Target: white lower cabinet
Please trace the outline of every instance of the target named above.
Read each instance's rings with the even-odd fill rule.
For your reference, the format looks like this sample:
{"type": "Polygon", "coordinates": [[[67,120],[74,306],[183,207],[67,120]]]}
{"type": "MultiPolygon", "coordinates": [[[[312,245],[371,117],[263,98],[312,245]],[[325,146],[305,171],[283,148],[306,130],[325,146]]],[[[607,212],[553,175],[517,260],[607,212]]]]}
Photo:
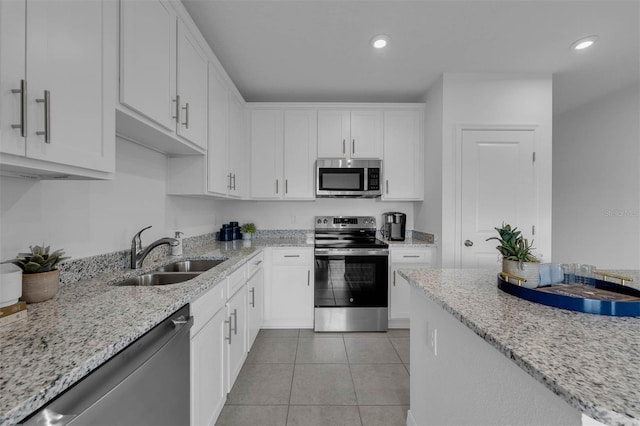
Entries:
{"type": "Polygon", "coordinates": [[[313,295],[313,247],[306,248],[270,248],[270,258],[268,279],[265,285],[265,306],[264,325],[268,327],[283,328],[306,328],[313,327],[314,314],[313,295]]]}
{"type": "Polygon", "coordinates": [[[389,323],[390,327],[408,327],[410,315],[410,284],[397,272],[399,269],[422,268],[427,268],[432,266],[433,248],[429,247],[419,248],[414,247],[410,248],[399,248],[390,246],[390,261],[391,265],[389,269],[389,323]]]}
{"type": "Polygon", "coordinates": [[[227,303],[227,316],[230,323],[227,330],[228,334],[225,338],[227,343],[227,361],[228,381],[227,392],[230,392],[233,385],[242,367],[247,355],[247,287],[245,283],[236,294],[231,297],[227,303]]]}
{"type": "Polygon", "coordinates": [[[264,285],[264,255],[261,253],[248,261],[249,277],[247,284],[248,290],[248,303],[247,314],[248,320],[247,345],[247,349],[250,350],[257,336],[262,325],[264,314],[264,293],[263,289],[264,285]]]}

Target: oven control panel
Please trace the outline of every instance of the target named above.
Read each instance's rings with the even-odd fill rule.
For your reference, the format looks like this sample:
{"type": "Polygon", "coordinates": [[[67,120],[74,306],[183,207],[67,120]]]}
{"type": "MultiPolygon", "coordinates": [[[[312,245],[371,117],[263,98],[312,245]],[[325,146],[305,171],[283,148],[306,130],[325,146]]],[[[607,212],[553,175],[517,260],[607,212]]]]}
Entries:
{"type": "Polygon", "coordinates": [[[315,216],[315,229],[348,229],[359,228],[376,229],[376,222],[375,217],[369,216],[315,216]]]}

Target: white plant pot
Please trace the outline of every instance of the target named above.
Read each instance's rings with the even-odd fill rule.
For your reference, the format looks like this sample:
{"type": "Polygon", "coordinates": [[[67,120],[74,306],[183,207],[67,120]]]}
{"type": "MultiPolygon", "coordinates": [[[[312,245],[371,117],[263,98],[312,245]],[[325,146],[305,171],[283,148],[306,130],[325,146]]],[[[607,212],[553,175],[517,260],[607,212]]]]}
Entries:
{"type": "MultiPolygon", "coordinates": [[[[540,280],[539,273],[539,268],[540,264],[536,262],[521,262],[503,259],[502,271],[508,274],[517,276],[526,279],[526,282],[521,283],[522,286],[528,288],[538,288],[540,280]]],[[[517,284],[517,281],[513,280],[509,281],[517,284]]]]}
{"type": "Polygon", "coordinates": [[[242,239],[245,240],[251,240],[252,238],[252,234],[250,233],[242,233],[242,239]]]}
{"type": "Polygon", "coordinates": [[[11,264],[0,265],[0,308],[12,305],[18,302],[19,299],[22,295],[22,271],[18,266],[11,264]]]}

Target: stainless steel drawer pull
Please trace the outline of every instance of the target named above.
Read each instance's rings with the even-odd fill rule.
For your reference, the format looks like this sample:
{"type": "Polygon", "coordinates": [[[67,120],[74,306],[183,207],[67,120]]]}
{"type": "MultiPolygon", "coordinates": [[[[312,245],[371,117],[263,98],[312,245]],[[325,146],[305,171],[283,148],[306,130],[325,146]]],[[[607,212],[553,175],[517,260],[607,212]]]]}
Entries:
{"type": "Polygon", "coordinates": [[[308,280],[307,285],[310,286],[310,270],[308,270],[308,280]]]}
{"type": "Polygon", "coordinates": [[[172,116],[172,118],[176,120],[177,123],[180,123],[180,97],[181,96],[177,95],[175,100],[172,101],[175,102],[176,106],[175,107],[175,116],[172,116]]]}
{"type": "Polygon", "coordinates": [[[259,265],[262,263],[262,260],[260,260],[255,262],[254,261],[254,265],[258,266],[259,265]]]}
{"type": "Polygon", "coordinates": [[[51,143],[51,120],[50,116],[51,106],[51,100],[50,91],[46,90],[44,92],[44,98],[35,100],[39,103],[44,103],[44,131],[36,131],[36,135],[44,135],[45,143],[51,143]]]}
{"type": "Polygon", "coordinates": [[[256,287],[252,288],[248,291],[251,293],[251,301],[250,303],[251,307],[255,308],[255,288],[256,287]]]}
{"type": "Polygon", "coordinates": [[[235,335],[237,335],[237,309],[234,309],[233,313],[230,315],[233,315],[234,319],[234,326],[233,330],[235,335]]]}
{"type": "Polygon", "coordinates": [[[228,340],[229,344],[231,344],[232,334],[231,317],[232,316],[229,316],[229,320],[224,321],[225,324],[228,324],[228,328],[229,336],[227,339],[225,336],[225,340],[228,340]]]}
{"type": "Polygon", "coordinates": [[[189,316],[189,317],[182,316],[179,317],[171,320],[175,328],[176,327],[182,325],[188,324],[190,320],[193,317],[189,316]]]}
{"type": "Polygon", "coordinates": [[[19,128],[22,137],[26,137],[26,126],[27,106],[27,102],[26,95],[27,97],[26,81],[23,79],[20,84],[20,89],[12,89],[11,92],[16,94],[20,93],[20,123],[11,125],[12,128],[19,128]]]}
{"type": "Polygon", "coordinates": [[[393,271],[393,286],[396,286],[396,271],[393,271]]]}
{"type": "Polygon", "coordinates": [[[285,258],[298,258],[301,256],[299,255],[284,255],[285,258]]]}
{"type": "Polygon", "coordinates": [[[185,122],[181,123],[187,128],[185,129],[189,129],[189,104],[188,102],[184,105],[186,106],[181,108],[184,110],[185,110],[185,122]]]}

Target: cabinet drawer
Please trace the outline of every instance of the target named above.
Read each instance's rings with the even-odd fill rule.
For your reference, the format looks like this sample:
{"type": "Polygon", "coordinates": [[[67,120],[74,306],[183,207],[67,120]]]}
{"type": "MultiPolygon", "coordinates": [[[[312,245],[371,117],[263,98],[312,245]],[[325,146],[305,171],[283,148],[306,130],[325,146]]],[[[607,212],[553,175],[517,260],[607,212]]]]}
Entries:
{"type": "Polygon", "coordinates": [[[224,281],[218,283],[212,288],[202,295],[191,304],[192,314],[194,317],[194,323],[191,330],[191,335],[195,336],[200,329],[225,305],[227,299],[226,290],[226,286],[224,281]]]}
{"type": "Polygon", "coordinates": [[[288,249],[284,248],[276,248],[272,250],[272,260],[273,264],[284,265],[307,265],[311,263],[313,259],[313,251],[310,247],[309,249],[293,248],[288,249]]]}
{"type": "Polygon", "coordinates": [[[242,266],[232,273],[227,277],[227,296],[230,300],[236,292],[240,289],[242,285],[246,283],[247,279],[247,265],[243,264],[242,266]]]}
{"type": "Polygon", "coordinates": [[[431,263],[431,249],[400,250],[395,250],[391,249],[391,263],[431,263]]]}
{"type": "Polygon", "coordinates": [[[258,270],[264,266],[264,253],[261,251],[256,255],[250,259],[249,259],[247,263],[248,273],[248,278],[252,277],[258,270]]]}

